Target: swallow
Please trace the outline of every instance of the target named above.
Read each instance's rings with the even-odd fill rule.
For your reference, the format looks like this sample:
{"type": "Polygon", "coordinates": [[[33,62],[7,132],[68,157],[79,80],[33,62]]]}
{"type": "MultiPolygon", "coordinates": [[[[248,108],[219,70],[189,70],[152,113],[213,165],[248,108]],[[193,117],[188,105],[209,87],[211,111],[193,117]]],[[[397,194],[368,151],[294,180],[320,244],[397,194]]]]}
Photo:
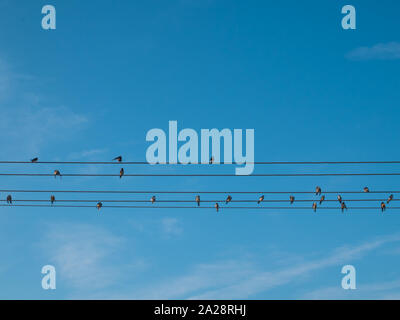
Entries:
{"type": "Polygon", "coordinates": [[[8,195],[6,200],[8,204],[12,204],[12,196],[10,195],[8,195]]]}
{"type": "Polygon", "coordinates": [[[389,203],[389,202],[393,200],[394,197],[393,194],[391,194],[388,199],[387,202],[388,205],[389,203]]]}
{"type": "Polygon", "coordinates": [[[341,195],[338,195],[337,198],[340,204],[341,202],[342,204],[342,199],[341,195]]]}
{"type": "Polygon", "coordinates": [[[320,203],[321,206],[322,202],[325,200],[325,195],[322,195],[319,203],[320,203]]]}
{"type": "Polygon", "coordinates": [[[209,164],[213,164],[214,162],[214,157],[212,156],[209,161],[209,164]]]}
{"type": "Polygon", "coordinates": [[[36,157],[30,160],[33,164],[34,163],[38,161],[38,157],[36,157]]]}
{"type": "Polygon", "coordinates": [[[61,178],[61,174],[59,170],[54,170],[54,177],[57,178],[55,177],[60,176],[61,178]]]}
{"type": "Polygon", "coordinates": [[[152,204],[155,203],[156,199],[156,196],[152,196],[151,198],[151,202],[152,204]]]}
{"type": "Polygon", "coordinates": [[[312,207],[314,211],[315,213],[317,209],[317,204],[318,203],[314,202],[312,207]]]}
{"type": "Polygon", "coordinates": [[[231,203],[232,198],[229,194],[228,197],[226,199],[226,203],[227,205],[230,201],[231,203]]]}
{"type": "Polygon", "coordinates": [[[98,202],[96,205],[96,206],[99,211],[102,207],[103,206],[101,202],[98,202]]]}
{"type": "Polygon", "coordinates": [[[341,209],[343,213],[345,208],[347,211],[347,207],[345,203],[346,202],[341,202],[341,209]]]}
{"type": "Polygon", "coordinates": [[[119,177],[120,177],[121,179],[124,174],[124,170],[125,169],[121,168],[119,177]]]}
{"type": "Polygon", "coordinates": [[[257,203],[260,204],[264,199],[264,195],[260,196],[257,203]]]}
{"type": "Polygon", "coordinates": [[[215,207],[217,212],[219,211],[219,204],[217,203],[215,203],[215,207]]]}
{"type": "Polygon", "coordinates": [[[51,195],[50,199],[52,206],[54,204],[55,200],[55,196],[53,195],[51,195]]]}
{"type": "Polygon", "coordinates": [[[294,196],[290,196],[290,204],[293,204],[294,200],[295,202],[295,197],[294,196]]]}
{"type": "Polygon", "coordinates": [[[316,195],[321,195],[322,191],[320,187],[318,185],[316,188],[316,195]]]}
{"type": "Polygon", "coordinates": [[[368,187],[364,187],[363,191],[367,193],[371,191],[369,189],[368,187]]]}
{"type": "Polygon", "coordinates": [[[383,213],[386,209],[386,206],[384,202],[381,202],[381,210],[383,213]]]}
{"type": "Polygon", "coordinates": [[[115,161],[122,162],[122,156],[117,156],[119,157],[115,157],[113,160],[115,161]]]}
{"type": "Polygon", "coordinates": [[[195,202],[196,201],[198,206],[200,206],[200,197],[198,194],[195,198],[195,202]]]}

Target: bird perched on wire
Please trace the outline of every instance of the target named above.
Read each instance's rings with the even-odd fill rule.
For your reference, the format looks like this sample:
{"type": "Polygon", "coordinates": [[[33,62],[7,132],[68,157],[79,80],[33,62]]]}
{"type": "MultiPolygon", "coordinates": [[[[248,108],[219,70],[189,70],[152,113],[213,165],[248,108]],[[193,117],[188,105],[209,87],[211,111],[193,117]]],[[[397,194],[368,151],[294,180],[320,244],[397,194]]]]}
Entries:
{"type": "Polygon", "coordinates": [[[342,204],[342,199],[341,195],[338,195],[337,198],[340,204],[341,202],[342,204]]]}
{"type": "Polygon", "coordinates": [[[122,156],[117,156],[119,157],[115,157],[113,160],[115,161],[122,162],[122,156]]]}
{"type": "Polygon", "coordinates": [[[319,203],[321,206],[322,203],[325,199],[325,195],[322,195],[319,203]]]}
{"type": "Polygon", "coordinates": [[[10,195],[8,195],[6,199],[6,200],[8,204],[12,204],[12,196],[10,195]]]}
{"type": "Polygon", "coordinates": [[[121,179],[124,174],[124,170],[125,169],[121,168],[119,177],[120,177],[121,179]]]}
{"type": "Polygon", "coordinates": [[[198,206],[200,206],[200,196],[198,195],[196,195],[195,200],[196,201],[198,206]]]}
{"type": "Polygon", "coordinates": [[[370,191],[368,187],[364,187],[363,191],[364,189],[364,193],[365,191],[366,193],[370,192],[370,191]]]}
{"type": "Polygon", "coordinates": [[[317,209],[317,204],[318,203],[314,202],[312,207],[314,211],[315,213],[317,209]]]}
{"type": "Polygon", "coordinates": [[[38,158],[36,157],[30,160],[33,164],[34,163],[38,161],[38,158]]]}
{"type": "Polygon", "coordinates": [[[393,194],[391,194],[388,199],[387,201],[387,205],[388,204],[392,201],[394,197],[393,194]]]}
{"type": "Polygon", "coordinates": [[[386,209],[386,206],[384,202],[381,202],[381,210],[383,213],[386,209]]]}
{"type": "Polygon", "coordinates": [[[260,204],[264,199],[264,195],[260,196],[257,203],[260,204]]]}
{"type": "Polygon", "coordinates": [[[294,196],[290,196],[290,204],[293,204],[294,200],[295,202],[295,197],[294,196]]]}
{"type": "Polygon", "coordinates": [[[59,170],[54,170],[54,177],[57,178],[55,177],[60,176],[61,178],[61,174],[59,170]]]}
{"type": "Polygon", "coordinates": [[[346,208],[347,211],[347,207],[345,203],[345,202],[341,202],[341,209],[343,213],[346,208]]]}
{"type": "Polygon", "coordinates": [[[214,158],[212,155],[209,161],[209,164],[213,164],[214,162],[214,158]]]}
{"type": "Polygon", "coordinates": [[[229,194],[226,199],[226,203],[227,205],[230,201],[231,203],[232,198],[229,194]]]}
{"type": "Polygon", "coordinates": [[[215,203],[215,207],[217,212],[219,211],[219,204],[217,203],[215,203]]]}
{"type": "Polygon", "coordinates": [[[153,195],[151,198],[151,202],[152,204],[155,203],[156,199],[156,196],[153,195]]]}
{"type": "Polygon", "coordinates": [[[97,209],[100,210],[101,209],[103,205],[102,206],[102,202],[98,202],[96,205],[97,209]]]}
{"type": "Polygon", "coordinates": [[[320,187],[318,185],[316,188],[316,195],[321,195],[322,191],[320,187]]]}
{"type": "Polygon", "coordinates": [[[55,200],[55,196],[53,195],[51,195],[50,199],[52,206],[54,204],[55,200]]]}

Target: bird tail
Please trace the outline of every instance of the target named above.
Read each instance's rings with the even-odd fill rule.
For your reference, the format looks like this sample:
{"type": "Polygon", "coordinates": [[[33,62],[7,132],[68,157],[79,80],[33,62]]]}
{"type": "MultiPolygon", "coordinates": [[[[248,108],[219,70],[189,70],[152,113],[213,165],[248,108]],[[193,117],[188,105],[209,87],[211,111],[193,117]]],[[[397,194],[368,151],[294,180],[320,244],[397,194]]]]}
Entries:
{"type": "Polygon", "coordinates": [[[200,206],[200,202],[198,200],[197,205],[200,206]]]}

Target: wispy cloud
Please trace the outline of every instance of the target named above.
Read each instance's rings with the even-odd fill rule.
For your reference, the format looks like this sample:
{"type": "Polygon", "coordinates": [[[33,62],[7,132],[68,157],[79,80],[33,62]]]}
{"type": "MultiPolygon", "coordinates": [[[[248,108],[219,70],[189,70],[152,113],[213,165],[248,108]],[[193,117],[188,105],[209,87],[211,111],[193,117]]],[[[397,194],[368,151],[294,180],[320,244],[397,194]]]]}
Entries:
{"type": "Polygon", "coordinates": [[[393,60],[400,59],[400,42],[390,42],[388,43],[380,43],[375,45],[371,47],[360,47],[353,50],[346,55],[347,58],[351,60],[393,60]]]}
{"type": "Polygon", "coordinates": [[[178,219],[174,218],[165,218],[161,220],[162,229],[164,233],[168,236],[176,236],[182,234],[183,230],[178,219]]]}
{"type": "Polygon", "coordinates": [[[76,113],[65,107],[55,107],[51,108],[45,107],[15,107],[13,108],[5,108],[2,112],[2,116],[0,119],[0,132],[2,144],[10,147],[14,146],[30,155],[38,153],[43,145],[55,143],[59,139],[63,139],[73,134],[89,121],[85,116],[76,113]]]}
{"type": "Polygon", "coordinates": [[[292,265],[275,270],[262,270],[249,261],[245,262],[238,260],[222,261],[214,263],[202,264],[193,267],[191,271],[186,274],[175,278],[171,278],[162,283],[137,291],[141,295],[135,294],[125,296],[130,298],[167,299],[244,299],[253,297],[257,294],[265,292],[277,287],[289,284],[309,275],[310,273],[330,267],[349,263],[388,243],[400,241],[400,235],[392,235],[383,237],[358,245],[352,247],[348,246],[338,248],[328,255],[319,259],[303,262],[293,266],[292,265]]]}
{"type": "Polygon", "coordinates": [[[0,143],[3,147],[3,152],[16,157],[37,154],[44,145],[48,146],[72,136],[81,129],[87,126],[89,119],[86,115],[80,114],[61,104],[54,106],[49,106],[49,103],[43,100],[44,95],[34,89],[33,78],[37,82],[41,81],[30,74],[22,74],[15,70],[6,62],[0,56],[0,98],[1,106],[0,129],[0,143]]]}
{"type": "Polygon", "coordinates": [[[121,243],[122,239],[101,228],[88,225],[64,224],[61,225],[53,226],[52,225],[43,242],[43,247],[45,251],[49,255],[48,259],[56,268],[58,276],[73,287],[79,289],[94,289],[107,287],[115,282],[119,274],[111,264],[107,262],[121,243]]]}
{"type": "Polygon", "coordinates": [[[305,299],[331,300],[336,299],[395,299],[399,299],[400,295],[400,280],[396,278],[396,280],[384,282],[374,283],[357,283],[357,289],[353,290],[343,290],[340,286],[320,288],[305,294],[300,298],[305,299]]]}

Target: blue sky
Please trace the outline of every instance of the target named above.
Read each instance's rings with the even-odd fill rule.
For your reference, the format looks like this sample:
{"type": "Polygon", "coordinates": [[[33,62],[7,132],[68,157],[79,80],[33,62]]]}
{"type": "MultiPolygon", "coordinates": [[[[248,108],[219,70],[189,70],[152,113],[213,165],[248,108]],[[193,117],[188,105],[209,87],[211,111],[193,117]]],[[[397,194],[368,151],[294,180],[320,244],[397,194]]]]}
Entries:
{"type": "MultiPolygon", "coordinates": [[[[284,1],[279,3],[270,1],[95,1],[4,1],[0,2],[0,111],[0,132],[1,160],[26,160],[38,155],[42,161],[107,161],[120,154],[128,161],[144,161],[147,143],[144,136],[152,128],[168,129],[168,120],[178,120],[178,128],[255,129],[255,161],[337,161],[400,160],[400,152],[395,143],[399,140],[400,62],[400,4],[389,1],[284,1]],[[57,30],[46,31],[41,28],[41,7],[46,4],[53,4],[57,11],[57,30]],[[341,8],[347,4],[353,4],[357,11],[357,30],[343,30],[341,8]]],[[[268,211],[261,213],[242,210],[223,211],[219,215],[213,210],[103,209],[100,214],[94,209],[3,208],[0,213],[0,299],[90,299],[94,298],[129,299],[155,298],[176,299],[208,298],[227,299],[400,298],[399,256],[400,252],[400,220],[394,210],[384,214],[349,210],[346,215],[336,213],[315,215],[310,211],[268,211]],[[341,267],[347,264],[355,265],[357,272],[357,290],[346,291],[341,288],[341,267]],[[41,286],[41,267],[48,264],[55,265],[57,272],[57,289],[45,291],[41,286]]],[[[325,190],[359,190],[366,185],[375,190],[398,190],[397,177],[372,177],[270,178],[248,177],[206,178],[102,178],[2,177],[0,189],[46,189],[171,190],[305,190],[313,191],[318,184],[325,190]]],[[[312,167],[256,166],[254,173],[280,172],[399,171],[396,165],[349,166],[312,167]]],[[[167,173],[220,172],[233,173],[233,167],[132,167],[125,167],[126,172],[167,173]]],[[[119,170],[118,166],[60,166],[61,172],[106,173],[119,170]]],[[[52,173],[54,165],[27,167],[2,165],[1,171],[52,173]]],[[[34,196],[47,199],[48,195],[15,195],[15,199],[34,196]]],[[[95,194],[74,196],[99,200],[95,194]]],[[[136,199],[149,199],[150,195],[137,195],[136,199]]]]}

